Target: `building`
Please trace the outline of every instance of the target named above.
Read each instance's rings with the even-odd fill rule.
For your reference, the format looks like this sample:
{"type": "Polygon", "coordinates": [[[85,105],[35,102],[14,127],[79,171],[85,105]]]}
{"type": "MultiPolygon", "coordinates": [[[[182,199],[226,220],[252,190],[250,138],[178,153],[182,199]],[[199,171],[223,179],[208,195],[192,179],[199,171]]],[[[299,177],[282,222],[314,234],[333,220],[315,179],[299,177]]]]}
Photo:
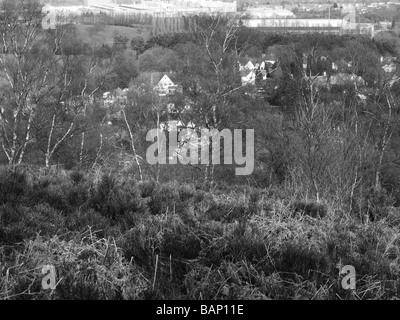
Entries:
{"type": "Polygon", "coordinates": [[[274,60],[268,60],[260,59],[259,61],[254,60],[254,61],[249,60],[246,64],[243,65],[239,63],[239,71],[240,73],[242,86],[251,85],[260,85],[261,80],[266,80],[271,74],[274,70],[274,66],[277,62],[274,60]]]}
{"type": "Polygon", "coordinates": [[[368,34],[372,36],[375,34],[374,25],[371,23],[352,23],[343,19],[311,19],[273,18],[269,19],[263,18],[250,18],[244,15],[240,22],[245,26],[251,28],[259,28],[266,31],[285,32],[296,32],[300,33],[313,32],[319,32],[341,34],[351,33],[360,34],[368,34]]]}
{"type": "Polygon", "coordinates": [[[154,87],[153,89],[157,92],[158,92],[159,96],[165,96],[170,94],[174,94],[178,88],[178,85],[177,85],[172,81],[168,75],[164,74],[154,87]]]}
{"type": "Polygon", "coordinates": [[[138,88],[143,88],[141,89],[150,88],[155,91],[161,96],[166,96],[174,93],[181,90],[181,86],[177,85],[178,82],[176,76],[173,72],[166,73],[160,72],[143,72],[137,77],[135,81],[138,88]]]}

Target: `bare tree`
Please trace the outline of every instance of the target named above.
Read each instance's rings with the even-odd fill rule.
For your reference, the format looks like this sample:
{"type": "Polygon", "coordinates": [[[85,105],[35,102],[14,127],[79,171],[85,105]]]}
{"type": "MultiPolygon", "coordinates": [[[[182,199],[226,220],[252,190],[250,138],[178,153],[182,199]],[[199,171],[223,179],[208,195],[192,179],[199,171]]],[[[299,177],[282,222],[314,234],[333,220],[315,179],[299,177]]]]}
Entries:
{"type": "Polygon", "coordinates": [[[26,1],[20,0],[15,2],[7,0],[1,4],[0,25],[0,51],[0,74],[3,106],[1,109],[0,118],[2,125],[1,146],[10,164],[21,163],[24,157],[27,145],[32,139],[32,124],[38,104],[48,96],[52,94],[57,85],[57,80],[54,76],[53,71],[59,60],[57,53],[60,43],[68,28],[60,28],[56,33],[44,32],[41,26],[42,15],[41,10],[42,6],[37,1],[26,1]]]}
{"type": "Polygon", "coordinates": [[[113,76],[113,74],[110,61],[101,59],[96,55],[96,48],[94,48],[84,56],[64,56],[62,69],[59,75],[60,81],[57,94],[55,96],[55,101],[44,109],[50,122],[45,127],[43,122],[36,126],[40,131],[44,127],[46,131],[44,134],[46,138],[45,151],[45,165],[49,167],[52,156],[59,147],[75,134],[80,132],[81,137],[80,140],[79,163],[82,164],[83,158],[85,139],[85,134],[88,129],[86,116],[88,107],[93,104],[94,96],[100,89],[103,89],[106,84],[113,76]],[[80,69],[79,74],[76,69],[77,65],[80,69]]]}
{"type": "MultiPolygon", "coordinates": [[[[209,129],[223,129],[225,120],[226,120],[235,107],[234,99],[231,97],[242,89],[237,62],[241,52],[237,47],[238,33],[240,27],[238,18],[219,14],[217,15],[203,16],[198,19],[196,24],[196,28],[192,31],[197,44],[204,56],[205,66],[197,82],[193,83],[189,91],[195,92],[195,98],[191,100],[191,105],[193,117],[197,120],[203,119],[201,122],[197,121],[192,121],[199,127],[203,126],[209,129]]],[[[214,170],[214,165],[210,159],[205,172],[205,181],[213,182],[214,170]]]]}

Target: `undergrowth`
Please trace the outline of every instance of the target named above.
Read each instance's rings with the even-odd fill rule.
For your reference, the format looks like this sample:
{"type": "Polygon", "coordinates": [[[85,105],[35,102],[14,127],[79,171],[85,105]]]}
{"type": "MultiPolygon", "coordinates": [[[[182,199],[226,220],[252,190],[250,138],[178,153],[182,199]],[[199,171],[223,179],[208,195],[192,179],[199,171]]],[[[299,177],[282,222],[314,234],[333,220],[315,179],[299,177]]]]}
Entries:
{"type": "Polygon", "coordinates": [[[358,210],[352,212],[327,199],[323,201],[303,200],[291,196],[288,190],[271,189],[265,190],[243,187],[203,190],[195,185],[172,182],[160,184],[153,181],[137,182],[108,173],[100,176],[80,171],[67,172],[48,169],[0,168],[0,299],[322,299],[398,299],[400,284],[400,257],[399,214],[385,195],[368,192],[358,210]],[[356,271],[356,289],[350,292],[342,288],[340,270],[344,265],[353,265],[356,271]],[[54,289],[44,289],[42,267],[52,264],[56,271],[56,285],[54,289]],[[371,216],[369,220],[361,219],[362,216],[371,216]]]}

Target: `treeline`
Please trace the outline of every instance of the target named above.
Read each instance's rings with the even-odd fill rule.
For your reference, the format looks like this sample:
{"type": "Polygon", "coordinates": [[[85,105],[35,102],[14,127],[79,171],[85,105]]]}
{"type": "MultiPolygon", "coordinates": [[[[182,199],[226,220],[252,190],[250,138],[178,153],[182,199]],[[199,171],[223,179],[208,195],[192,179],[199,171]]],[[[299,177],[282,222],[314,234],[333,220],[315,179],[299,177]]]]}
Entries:
{"type": "MultiPolygon", "coordinates": [[[[283,32],[279,33],[273,32],[265,32],[250,28],[240,28],[237,33],[237,44],[239,49],[246,49],[248,53],[253,49],[257,50],[256,55],[261,56],[262,52],[266,52],[269,48],[275,45],[300,44],[300,43],[317,44],[323,49],[330,50],[336,47],[344,47],[346,42],[353,40],[360,41],[367,44],[372,48],[376,48],[381,55],[396,55],[398,52],[398,42],[395,36],[385,35],[378,37],[372,38],[355,34],[347,34],[343,35],[319,33],[307,33],[303,34],[283,32]]],[[[146,43],[146,50],[154,46],[159,46],[167,48],[172,48],[177,45],[185,43],[189,41],[193,41],[193,33],[186,33],[169,33],[157,35],[153,35],[146,43]]]]}
{"type": "Polygon", "coordinates": [[[131,27],[135,25],[151,25],[153,20],[152,14],[147,13],[137,13],[115,14],[108,13],[102,12],[98,13],[88,12],[87,13],[77,14],[58,14],[56,18],[57,22],[61,24],[70,23],[77,23],[87,25],[99,24],[120,26],[131,27]]]}
{"type": "Polygon", "coordinates": [[[177,16],[173,17],[163,16],[154,16],[152,19],[152,34],[155,35],[161,34],[162,35],[168,33],[174,33],[191,32],[196,30],[199,17],[197,16],[177,16]]]}

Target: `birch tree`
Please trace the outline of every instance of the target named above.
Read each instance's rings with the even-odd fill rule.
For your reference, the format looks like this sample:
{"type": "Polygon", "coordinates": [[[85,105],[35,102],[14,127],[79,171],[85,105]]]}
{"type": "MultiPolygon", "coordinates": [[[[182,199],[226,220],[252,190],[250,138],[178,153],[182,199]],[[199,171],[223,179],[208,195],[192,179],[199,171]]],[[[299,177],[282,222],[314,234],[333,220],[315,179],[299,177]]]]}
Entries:
{"type": "MultiPolygon", "coordinates": [[[[190,77],[194,77],[197,81],[189,80],[184,84],[185,88],[184,94],[189,98],[194,122],[199,127],[203,126],[211,130],[214,129],[220,130],[226,127],[228,118],[240,107],[236,102],[239,95],[242,89],[238,67],[238,59],[242,52],[237,47],[238,39],[238,32],[240,27],[237,18],[225,16],[220,14],[212,16],[204,16],[197,19],[196,26],[192,32],[197,46],[201,53],[201,58],[202,70],[194,74],[189,71],[190,77]]],[[[214,165],[210,159],[205,172],[205,181],[213,182],[214,172],[214,165]]],[[[200,59],[194,59],[192,63],[194,65],[200,59]]]]}
{"type": "Polygon", "coordinates": [[[96,93],[103,89],[108,82],[112,80],[113,76],[111,61],[108,59],[103,59],[96,55],[97,48],[93,48],[84,55],[74,56],[64,55],[62,58],[60,70],[58,73],[59,80],[57,89],[50,100],[45,104],[41,105],[41,111],[42,117],[37,118],[35,122],[36,135],[41,138],[37,145],[44,153],[46,167],[50,165],[51,159],[57,150],[69,139],[80,134],[79,159],[80,166],[83,162],[86,131],[89,129],[87,115],[88,110],[93,104],[96,93]]]}
{"type": "Polygon", "coordinates": [[[0,22],[0,69],[0,81],[2,106],[0,110],[1,132],[1,147],[7,158],[9,164],[22,163],[27,146],[32,140],[32,123],[39,103],[49,95],[57,85],[57,81],[54,76],[53,70],[58,61],[56,54],[64,34],[69,31],[67,27],[61,28],[56,32],[48,32],[42,29],[41,22],[43,15],[41,11],[42,6],[36,1],[27,1],[23,0],[15,1],[4,0],[1,5],[0,22]]]}

